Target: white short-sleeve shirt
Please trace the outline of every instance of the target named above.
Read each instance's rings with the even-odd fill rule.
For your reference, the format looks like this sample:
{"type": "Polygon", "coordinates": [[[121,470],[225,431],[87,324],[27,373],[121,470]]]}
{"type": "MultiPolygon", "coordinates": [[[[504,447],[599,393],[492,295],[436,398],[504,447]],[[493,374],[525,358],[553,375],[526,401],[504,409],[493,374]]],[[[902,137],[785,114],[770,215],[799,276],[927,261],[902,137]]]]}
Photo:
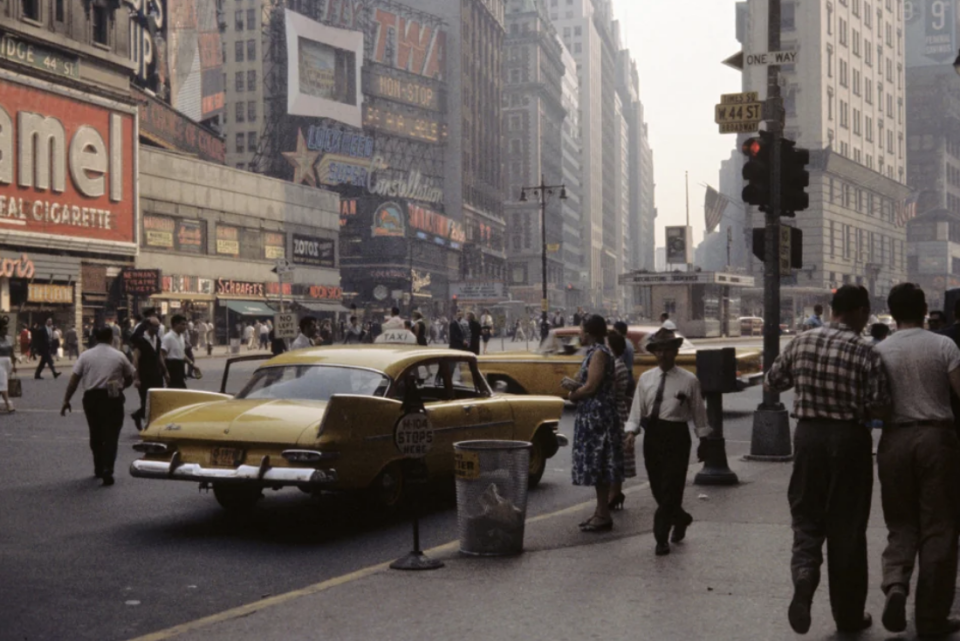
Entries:
{"type": "Polygon", "coordinates": [[[161,348],[165,354],[167,359],[174,360],[185,360],[186,358],[184,341],[182,336],[171,330],[165,334],[162,340],[161,348]]]}

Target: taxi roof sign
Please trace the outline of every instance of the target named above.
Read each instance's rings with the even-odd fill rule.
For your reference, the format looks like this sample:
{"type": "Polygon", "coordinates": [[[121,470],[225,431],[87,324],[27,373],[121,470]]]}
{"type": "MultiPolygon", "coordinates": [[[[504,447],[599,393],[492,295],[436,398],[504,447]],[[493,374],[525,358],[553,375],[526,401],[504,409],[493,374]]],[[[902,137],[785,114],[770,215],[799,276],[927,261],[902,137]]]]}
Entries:
{"type": "Polygon", "coordinates": [[[415,336],[410,330],[404,329],[391,329],[383,332],[374,341],[375,344],[390,344],[413,345],[417,345],[417,341],[415,336]]]}

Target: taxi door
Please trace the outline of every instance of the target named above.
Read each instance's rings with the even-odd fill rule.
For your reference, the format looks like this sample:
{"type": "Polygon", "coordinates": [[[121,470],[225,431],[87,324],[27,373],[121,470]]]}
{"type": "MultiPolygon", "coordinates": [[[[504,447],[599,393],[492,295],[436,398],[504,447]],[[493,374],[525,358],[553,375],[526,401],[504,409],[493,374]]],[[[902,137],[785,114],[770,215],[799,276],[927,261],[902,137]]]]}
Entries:
{"type": "Polygon", "coordinates": [[[461,414],[461,427],[455,431],[456,441],[469,440],[511,440],[515,438],[513,410],[506,398],[493,395],[485,379],[480,373],[475,360],[459,358],[448,359],[448,365],[453,373],[454,392],[461,414]]]}

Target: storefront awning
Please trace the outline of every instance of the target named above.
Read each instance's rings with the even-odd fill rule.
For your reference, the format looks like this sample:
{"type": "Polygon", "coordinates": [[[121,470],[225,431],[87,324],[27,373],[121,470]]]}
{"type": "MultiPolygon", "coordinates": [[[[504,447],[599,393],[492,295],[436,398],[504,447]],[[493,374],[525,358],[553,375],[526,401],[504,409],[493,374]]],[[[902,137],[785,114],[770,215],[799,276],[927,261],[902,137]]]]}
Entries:
{"type": "Polygon", "coordinates": [[[235,301],[231,300],[225,301],[219,301],[230,310],[241,315],[248,316],[273,316],[276,312],[264,303],[255,301],[235,301]]]}
{"type": "Polygon", "coordinates": [[[340,313],[351,313],[351,310],[346,308],[340,303],[336,301],[296,301],[297,304],[306,309],[315,312],[340,313]]]}

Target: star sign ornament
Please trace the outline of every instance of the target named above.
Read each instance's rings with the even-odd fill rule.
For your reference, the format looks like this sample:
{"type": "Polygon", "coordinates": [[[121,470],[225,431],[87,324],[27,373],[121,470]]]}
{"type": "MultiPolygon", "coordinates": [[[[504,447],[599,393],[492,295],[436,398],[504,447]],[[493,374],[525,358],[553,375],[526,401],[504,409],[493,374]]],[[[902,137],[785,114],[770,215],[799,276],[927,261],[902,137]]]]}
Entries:
{"type": "Polygon", "coordinates": [[[282,154],[293,167],[294,171],[293,183],[300,184],[305,182],[310,185],[316,187],[317,185],[314,169],[314,165],[319,155],[319,152],[313,152],[309,150],[302,134],[302,130],[298,129],[297,147],[295,152],[282,152],[282,154]]]}

